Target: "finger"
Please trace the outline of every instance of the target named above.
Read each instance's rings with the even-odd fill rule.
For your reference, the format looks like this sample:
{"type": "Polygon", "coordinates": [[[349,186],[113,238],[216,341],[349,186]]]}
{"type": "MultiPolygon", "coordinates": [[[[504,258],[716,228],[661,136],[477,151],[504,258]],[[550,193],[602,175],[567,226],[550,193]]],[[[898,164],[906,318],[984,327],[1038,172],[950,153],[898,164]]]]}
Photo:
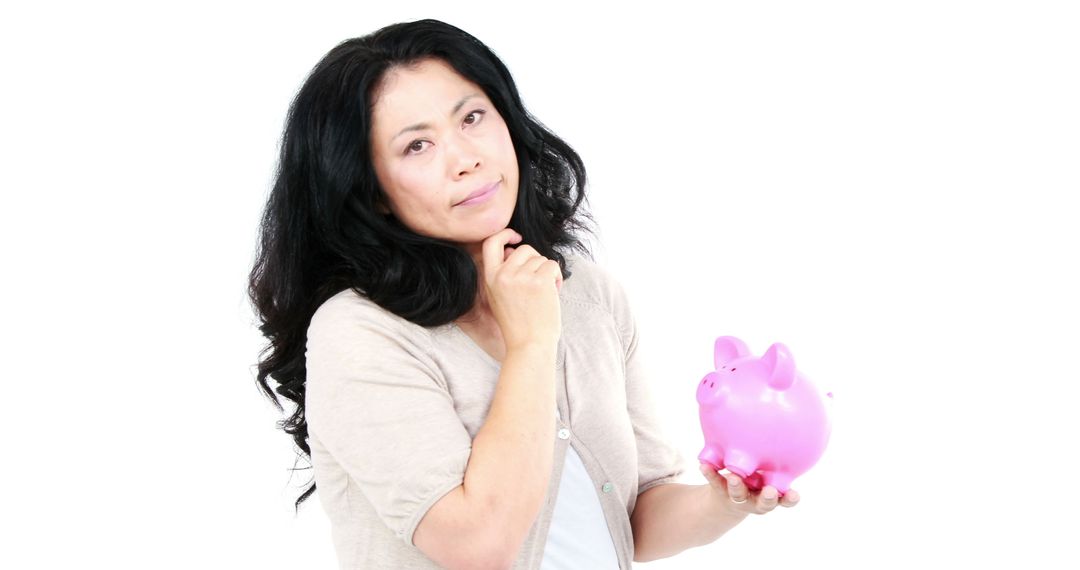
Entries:
{"type": "Polygon", "coordinates": [[[521,270],[529,274],[541,274],[541,269],[549,260],[543,256],[537,255],[537,256],[530,258],[521,265],[521,270]]]}
{"type": "Polygon", "coordinates": [[[521,235],[509,228],[507,228],[489,237],[483,242],[482,251],[482,258],[484,265],[485,278],[490,281],[496,270],[500,267],[507,257],[505,250],[508,243],[516,243],[521,241],[521,235]]]}
{"type": "Polygon", "coordinates": [[[724,478],[719,475],[716,468],[706,463],[700,463],[699,468],[710,485],[718,489],[724,490],[724,478]]]}
{"type": "Polygon", "coordinates": [[[557,290],[561,288],[563,280],[561,268],[557,260],[549,260],[550,262],[548,266],[554,277],[555,283],[557,290]]]}
{"type": "Polygon", "coordinates": [[[768,512],[774,509],[778,503],[779,494],[777,489],[770,485],[768,485],[763,488],[758,497],[758,509],[763,512],[768,512]]]}
{"type": "Polygon", "coordinates": [[[799,501],[800,498],[798,493],[794,489],[790,489],[782,496],[780,503],[781,506],[788,508],[795,506],[799,501]]]}
{"type": "Polygon", "coordinates": [[[727,489],[729,497],[733,503],[739,504],[747,502],[748,497],[748,489],[742,480],[737,474],[730,473],[725,476],[727,484],[727,489]]]}
{"type": "Polygon", "coordinates": [[[532,246],[523,243],[518,245],[507,259],[506,263],[508,266],[517,270],[521,269],[525,264],[538,257],[542,257],[532,246]]]}
{"type": "Polygon", "coordinates": [[[529,268],[539,275],[544,275],[549,277],[556,286],[557,290],[561,287],[562,278],[562,274],[560,266],[558,262],[541,256],[541,263],[534,267],[530,265],[529,268]]]}

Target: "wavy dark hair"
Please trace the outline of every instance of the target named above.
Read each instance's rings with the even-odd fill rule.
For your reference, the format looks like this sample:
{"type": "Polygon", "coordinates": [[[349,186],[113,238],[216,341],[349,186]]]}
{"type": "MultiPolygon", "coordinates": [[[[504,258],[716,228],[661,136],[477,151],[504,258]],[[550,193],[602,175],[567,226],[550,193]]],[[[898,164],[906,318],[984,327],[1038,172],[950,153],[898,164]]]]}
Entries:
{"type": "MultiPolygon", "coordinates": [[[[268,345],[260,353],[256,383],[279,411],[285,412],[277,394],[295,403],[295,411],[278,423],[310,462],[307,423],[305,419],[306,334],[313,312],[332,295],[349,288],[405,319],[425,327],[443,325],[465,314],[475,303],[479,273],[472,259],[460,244],[417,234],[375,206],[385,200],[374,172],[369,142],[373,99],[387,71],[433,58],[442,59],[466,79],[480,86],[506,122],[519,162],[519,188],[517,202],[509,226],[542,255],[559,262],[564,279],[571,277],[563,254],[575,250],[593,257],[577,235],[591,230],[592,216],[584,209],[586,172],[579,155],[526,111],[508,69],[488,47],[462,29],[429,19],[390,25],[365,36],[344,41],[328,52],[309,74],[291,104],[284,127],[277,170],[260,225],[258,247],[247,290],[268,345]]],[[[295,509],[315,491],[314,479],[294,503],[295,509]]]]}

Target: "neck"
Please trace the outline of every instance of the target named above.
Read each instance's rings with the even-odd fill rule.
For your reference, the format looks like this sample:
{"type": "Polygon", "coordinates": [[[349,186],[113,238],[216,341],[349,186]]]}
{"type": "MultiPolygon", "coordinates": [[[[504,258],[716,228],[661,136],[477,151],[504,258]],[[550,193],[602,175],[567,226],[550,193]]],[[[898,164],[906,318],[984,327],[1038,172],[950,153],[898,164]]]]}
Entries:
{"type": "Polygon", "coordinates": [[[484,267],[483,260],[482,243],[468,244],[464,248],[472,258],[477,271],[477,280],[476,297],[474,303],[470,310],[459,318],[460,320],[478,323],[486,322],[492,318],[491,310],[487,298],[484,285],[484,267]]]}

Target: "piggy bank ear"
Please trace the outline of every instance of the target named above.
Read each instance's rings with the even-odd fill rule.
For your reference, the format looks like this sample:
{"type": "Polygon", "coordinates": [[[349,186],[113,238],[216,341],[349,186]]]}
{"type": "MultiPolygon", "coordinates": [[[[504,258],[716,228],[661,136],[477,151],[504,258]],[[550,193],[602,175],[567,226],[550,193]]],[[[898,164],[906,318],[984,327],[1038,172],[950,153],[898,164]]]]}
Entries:
{"type": "Polygon", "coordinates": [[[717,338],[714,344],[714,368],[718,369],[739,358],[746,356],[750,354],[748,347],[738,338],[731,336],[722,336],[717,338]]]}
{"type": "Polygon", "coordinates": [[[781,343],[774,343],[760,360],[765,367],[769,386],[776,390],[786,390],[793,384],[796,372],[793,358],[786,346],[781,343]]]}

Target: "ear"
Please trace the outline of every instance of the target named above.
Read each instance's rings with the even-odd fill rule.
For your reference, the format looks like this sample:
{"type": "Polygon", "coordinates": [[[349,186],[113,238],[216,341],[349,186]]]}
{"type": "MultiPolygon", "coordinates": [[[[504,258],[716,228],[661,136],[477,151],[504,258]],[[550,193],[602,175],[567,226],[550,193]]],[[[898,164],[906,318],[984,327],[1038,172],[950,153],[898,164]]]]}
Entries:
{"type": "Polygon", "coordinates": [[[760,360],[765,366],[769,386],[775,390],[781,391],[789,389],[794,381],[796,372],[793,358],[786,346],[781,343],[774,343],[760,360]]]}
{"type": "Polygon", "coordinates": [[[714,344],[714,369],[718,369],[739,358],[749,355],[750,351],[744,342],[734,336],[723,336],[717,338],[714,344]]]}

